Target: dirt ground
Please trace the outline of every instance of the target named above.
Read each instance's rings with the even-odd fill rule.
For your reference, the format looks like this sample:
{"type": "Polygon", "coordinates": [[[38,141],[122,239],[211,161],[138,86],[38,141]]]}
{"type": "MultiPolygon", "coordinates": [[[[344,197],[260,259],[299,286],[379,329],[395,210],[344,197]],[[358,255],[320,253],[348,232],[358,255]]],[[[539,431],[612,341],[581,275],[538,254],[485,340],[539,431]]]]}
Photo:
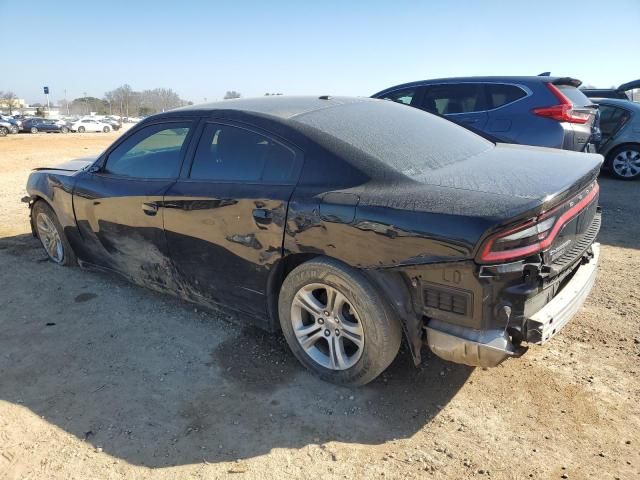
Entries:
{"type": "Polygon", "coordinates": [[[47,261],[37,241],[30,236],[25,204],[20,203],[30,169],[101,152],[118,134],[12,135],[0,140],[0,479],[223,478],[345,478],[640,479],[640,184],[602,178],[601,202],[604,212],[602,263],[599,279],[585,307],[561,334],[546,346],[531,348],[527,354],[490,371],[459,366],[428,356],[420,368],[414,368],[405,350],[384,375],[368,386],[352,390],[328,385],[307,374],[290,354],[282,338],[232,324],[178,300],[133,286],[114,276],[55,266],[47,261]]]}

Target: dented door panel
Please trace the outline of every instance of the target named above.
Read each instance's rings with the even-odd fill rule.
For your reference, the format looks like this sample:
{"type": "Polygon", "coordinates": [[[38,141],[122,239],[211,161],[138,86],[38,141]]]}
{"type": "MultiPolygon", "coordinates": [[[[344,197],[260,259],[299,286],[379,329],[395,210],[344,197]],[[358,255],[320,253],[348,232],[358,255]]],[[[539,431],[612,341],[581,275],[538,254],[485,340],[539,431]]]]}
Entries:
{"type": "Polygon", "coordinates": [[[265,322],[266,308],[265,289],[269,272],[281,257],[283,235],[288,201],[294,186],[220,183],[192,181],[180,181],[171,187],[163,200],[164,224],[169,250],[180,280],[195,298],[203,301],[224,304],[237,310],[258,316],[265,322]]]}

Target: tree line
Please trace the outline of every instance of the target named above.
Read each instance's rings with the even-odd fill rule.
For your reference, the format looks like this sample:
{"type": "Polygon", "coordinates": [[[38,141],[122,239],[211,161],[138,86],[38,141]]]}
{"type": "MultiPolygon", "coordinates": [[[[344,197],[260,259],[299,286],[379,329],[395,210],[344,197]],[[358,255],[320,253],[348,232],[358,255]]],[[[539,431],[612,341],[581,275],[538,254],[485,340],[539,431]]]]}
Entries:
{"type": "Polygon", "coordinates": [[[79,114],[87,114],[91,111],[101,115],[116,115],[124,117],[145,116],[166,111],[175,108],[193,104],[181,98],[174,90],[167,88],[159,88],[136,91],[127,83],[115,89],[107,92],[100,98],[86,95],[68,102],[63,100],[60,105],[62,113],[79,114]]]}

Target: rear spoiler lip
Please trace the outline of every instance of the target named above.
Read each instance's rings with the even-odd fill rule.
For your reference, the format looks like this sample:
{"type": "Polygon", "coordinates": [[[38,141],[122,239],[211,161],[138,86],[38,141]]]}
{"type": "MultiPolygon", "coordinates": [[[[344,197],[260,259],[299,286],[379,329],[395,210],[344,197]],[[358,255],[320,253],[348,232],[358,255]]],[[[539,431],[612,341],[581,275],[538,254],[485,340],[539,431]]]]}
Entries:
{"type": "Polygon", "coordinates": [[[582,86],[582,81],[579,80],[574,78],[568,77],[561,77],[554,79],[551,83],[554,85],[561,85],[572,86],[578,88],[581,84],[582,86]]]}

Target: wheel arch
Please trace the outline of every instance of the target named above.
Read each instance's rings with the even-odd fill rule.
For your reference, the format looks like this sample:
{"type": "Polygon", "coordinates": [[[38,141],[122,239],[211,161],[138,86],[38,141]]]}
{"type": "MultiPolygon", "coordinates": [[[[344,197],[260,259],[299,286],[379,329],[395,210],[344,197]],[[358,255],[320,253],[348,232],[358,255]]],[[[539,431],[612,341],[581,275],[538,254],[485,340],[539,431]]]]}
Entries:
{"type": "Polygon", "coordinates": [[[610,164],[613,158],[613,153],[623,148],[634,147],[640,149],[640,142],[624,142],[611,147],[607,151],[605,155],[605,165],[610,169],[610,164]]]}
{"type": "Polygon", "coordinates": [[[298,266],[308,261],[316,259],[328,259],[359,271],[366,277],[386,301],[397,320],[401,323],[403,334],[409,346],[415,364],[418,365],[421,361],[420,351],[422,343],[421,318],[415,311],[409,281],[401,272],[384,269],[363,269],[352,266],[337,258],[317,253],[297,253],[284,256],[275,266],[268,277],[266,290],[269,327],[271,331],[280,331],[278,308],[278,300],[281,287],[287,275],[298,266]]]}

